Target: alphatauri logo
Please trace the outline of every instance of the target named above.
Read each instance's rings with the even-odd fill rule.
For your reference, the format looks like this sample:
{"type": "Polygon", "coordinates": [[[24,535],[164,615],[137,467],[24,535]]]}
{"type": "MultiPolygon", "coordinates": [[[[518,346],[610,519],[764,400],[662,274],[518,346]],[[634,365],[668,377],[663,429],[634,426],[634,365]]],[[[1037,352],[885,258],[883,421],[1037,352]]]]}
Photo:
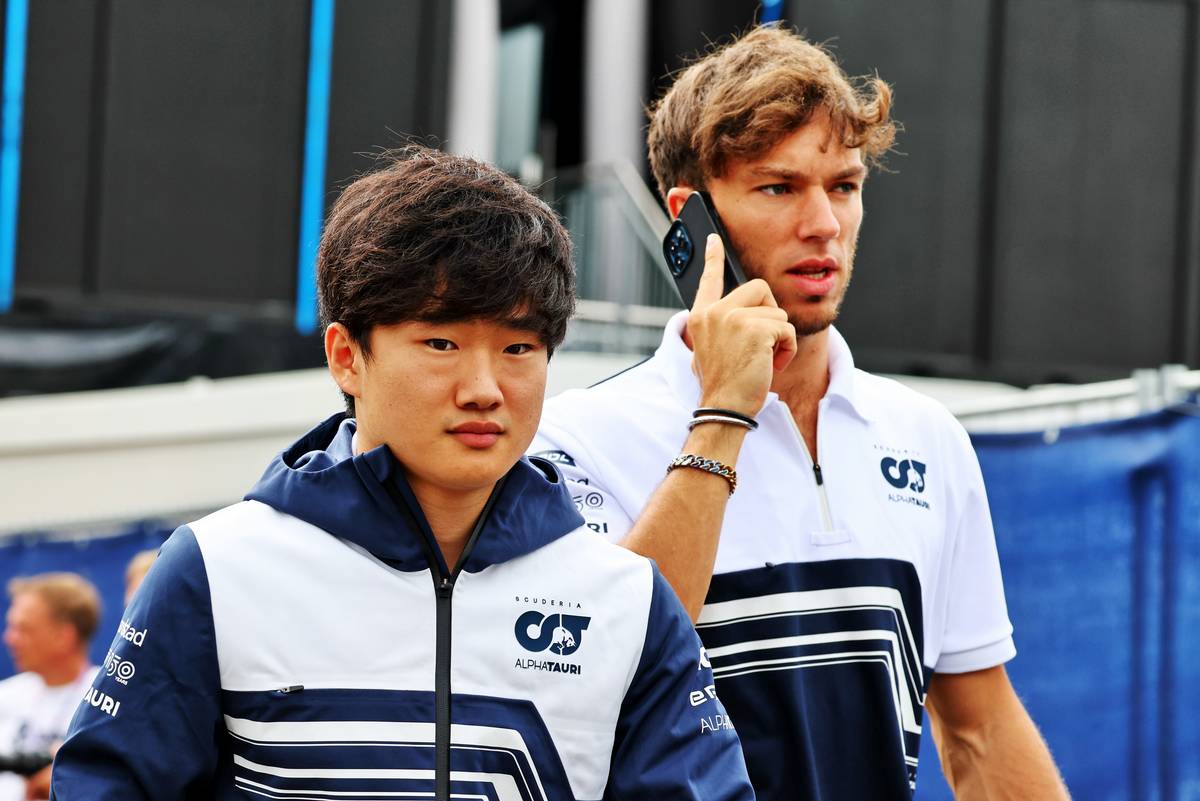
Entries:
{"type": "Polygon", "coordinates": [[[89,688],[84,697],[84,702],[87,703],[114,718],[118,715],[121,702],[116,700],[110,696],[94,688],[89,688]]]}
{"type": "Polygon", "coordinates": [[[523,648],[534,653],[540,653],[548,650],[557,656],[569,656],[579,649],[583,632],[588,628],[590,617],[555,613],[547,615],[531,610],[520,615],[515,623],[514,632],[516,639],[523,648]]]}
{"type": "Polygon", "coordinates": [[[907,459],[899,461],[890,457],[884,457],[880,464],[881,471],[886,481],[893,487],[897,489],[906,489],[921,494],[925,488],[925,480],[926,464],[915,460],[907,459]]]}

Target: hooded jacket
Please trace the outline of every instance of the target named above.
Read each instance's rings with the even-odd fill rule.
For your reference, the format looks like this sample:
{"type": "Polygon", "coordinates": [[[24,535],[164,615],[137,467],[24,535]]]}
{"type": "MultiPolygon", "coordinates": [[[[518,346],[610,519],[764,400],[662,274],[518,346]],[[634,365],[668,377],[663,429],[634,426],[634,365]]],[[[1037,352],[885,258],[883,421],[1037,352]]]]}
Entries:
{"type": "Polygon", "coordinates": [[[298,799],[340,801],[444,797],[535,800],[623,798],[748,800],[753,798],[733,725],[715,696],[711,668],[685,612],[651,563],[607,542],[587,528],[553,465],[523,458],[497,486],[464,551],[460,572],[449,572],[398,462],[385,446],[353,456],[354,422],[338,414],[277,457],[244,501],[176,530],[126,611],[105,665],[80,706],[54,766],[53,799],[298,799]]]}

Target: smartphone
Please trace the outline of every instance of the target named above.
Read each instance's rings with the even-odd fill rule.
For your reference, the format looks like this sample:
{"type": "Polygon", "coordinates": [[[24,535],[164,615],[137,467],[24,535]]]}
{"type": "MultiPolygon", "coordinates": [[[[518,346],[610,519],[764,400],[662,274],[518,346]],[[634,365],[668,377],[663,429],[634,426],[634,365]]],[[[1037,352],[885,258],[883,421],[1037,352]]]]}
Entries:
{"type": "Polygon", "coordinates": [[[685,307],[689,309],[693,306],[704,265],[704,250],[708,233],[718,233],[725,246],[724,295],[746,281],[745,274],[735,254],[710,197],[706,192],[697,191],[692,193],[685,203],[678,216],[672,223],[663,241],[663,251],[667,267],[685,307]]]}

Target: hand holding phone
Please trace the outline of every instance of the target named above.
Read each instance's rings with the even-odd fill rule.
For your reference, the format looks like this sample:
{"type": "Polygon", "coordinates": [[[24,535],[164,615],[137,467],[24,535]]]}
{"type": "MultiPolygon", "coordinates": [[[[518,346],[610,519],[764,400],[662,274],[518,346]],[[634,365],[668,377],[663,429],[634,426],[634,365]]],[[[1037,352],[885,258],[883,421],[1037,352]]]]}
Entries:
{"type": "Polygon", "coordinates": [[[693,351],[693,369],[701,384],[700,405],[726,408],[754,416],[762,406],[776,371],[784,370],[796,354],[796,333],[784,310],[779,308],[766,281],[755,279],[723,295],[728,276],[727,252],[719,235],[713,233],[702,243],[703,265],[698,276],[685,336],[693,351]]]}
{"type": "Polygon", "coordinates": [[[663,251],[667,267],[675,283],[676,288],[686,308],[693,308],[703,268],[705,243],[709,234],[716,233],[725,245],[724,295],[746,282],[746,276],[732,248],[709,194],[697,190],[690,195],[664,238],[663,251]]]}

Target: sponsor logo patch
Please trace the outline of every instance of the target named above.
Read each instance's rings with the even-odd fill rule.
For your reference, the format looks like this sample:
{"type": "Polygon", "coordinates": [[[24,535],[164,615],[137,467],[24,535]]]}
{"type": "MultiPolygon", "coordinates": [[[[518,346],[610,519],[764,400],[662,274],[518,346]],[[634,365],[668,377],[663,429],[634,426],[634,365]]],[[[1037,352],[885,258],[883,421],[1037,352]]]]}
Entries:
{"type": "Polygon", "coordinates": [[[575,462],[571,456],[565,452],[560,450],[551,450],[535,453],[533,455],[555,463],[571,466],[575,466],[575,462]]]}
{"type": "Polygon", "coordinates": [[[135,665],[129,659],[124,659],[117,655],[109,649],[104,664],[106,675],[113,678],[119,683],[123,685],[127,685],[129,681],[134,675],[136,671],[135,665]]]}
{"type": "Polygon", "coordinates": [[[573,496],[573,501],[578,511],[583,511],[586,509],[601,509],[604,505],[604,496],[600,493],[595,491],[591,491],[580,495],[573,496]]]}
{"type": "Polygon", "coordinates": [[[122,619],[118,628],[118,636],[138,647],[142,646],[148,634],[148,628],[140,630],[137,629],[127,621],[122,619]]]}

